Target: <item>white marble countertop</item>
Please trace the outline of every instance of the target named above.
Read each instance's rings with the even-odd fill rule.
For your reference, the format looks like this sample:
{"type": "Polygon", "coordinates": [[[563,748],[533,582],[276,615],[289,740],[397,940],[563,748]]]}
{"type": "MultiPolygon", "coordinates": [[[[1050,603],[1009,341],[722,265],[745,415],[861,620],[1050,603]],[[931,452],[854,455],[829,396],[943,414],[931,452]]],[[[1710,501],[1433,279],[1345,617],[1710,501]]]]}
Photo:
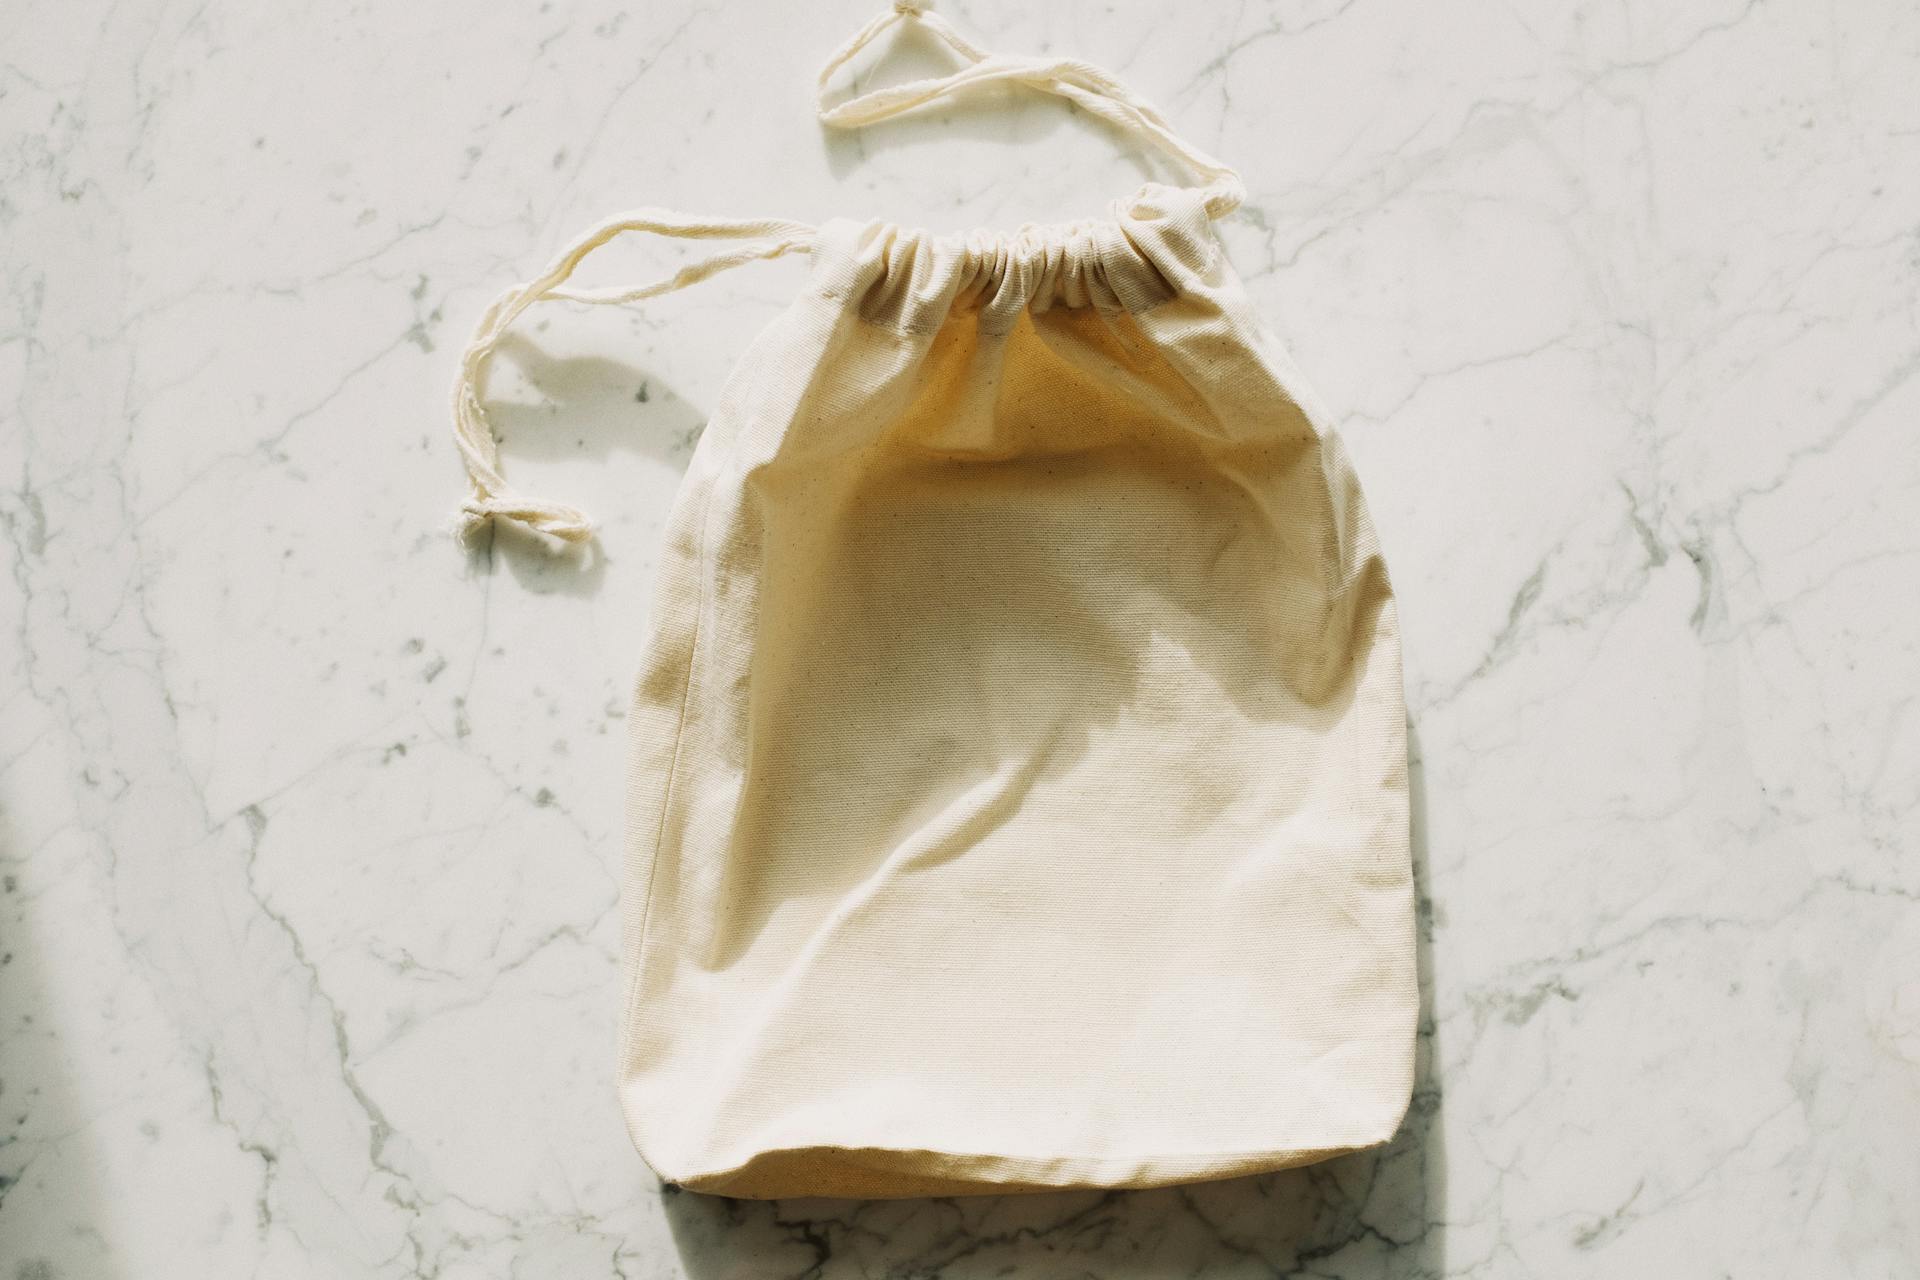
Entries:
{"type": "MultiPolygon", "coordinates": [[[[811,77],[870,4],[276,5],[24,0],[0,13],[0,526],[6,531],[0,741],[0,1278],[221,1277],[1915,1276],[1920,1256],[1920,781],[1920,520],[1920,12],[1908,4],[1064,3],[951,0],[942,12],[995,48],[1078,55],[1116,70],[1248,179],[1250,201],[1221,231],[1272,325],[1342,424],[1391,562],[1406,628],[1429,1014],[1416,1106],[1393,1147],[1288,1175],[1180,1190],[955,1201],[760,1204],[662,1192],[628,1144],[612,1088],[624,708],[664,509],[727,369],[802,278],[804,260],[762,264],[623,312],[549,306],[527,321],[493,383],[509,475],[602,519],[604,555],[581,564],[506,535],[467,555],[440,530],[464,491],[444,408],[454,358],[485,301],[590,222],[632,205],[803,219],[874,214],[952,230],[1091,215],[1159,170],[1056,102],[1002,95],[845,137],[816,125],[811,77]]],[[[678,260],[663,242],[610,251],[594,281],[632,280],[678,260]]],[[[858,67],[876,83],[943,65],[923,38],[858,67]]]]}

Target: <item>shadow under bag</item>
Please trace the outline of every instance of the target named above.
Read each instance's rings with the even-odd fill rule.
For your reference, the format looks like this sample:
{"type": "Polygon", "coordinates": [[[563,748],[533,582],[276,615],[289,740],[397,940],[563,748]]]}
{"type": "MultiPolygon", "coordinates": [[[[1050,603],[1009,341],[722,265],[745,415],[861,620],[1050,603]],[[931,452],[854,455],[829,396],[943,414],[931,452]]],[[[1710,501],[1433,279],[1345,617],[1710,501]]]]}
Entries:
{"type": "Polygon", "coordinates": [[[989,56],[919,4],[900,0],[834,56],[821,83],[901,16],[921,20],[965,61],[954,74],[876,91],[822,111],[837,126],[875,122],[973,85],[1015,82],[1062,96],[1181,160],[1202,185],[1147,184],[1098,219],[942,236],[880,220],[712,220],[647,209],[603,223],[487,310],[455,383],[455,426],[472,483],[464,530],[506,517],[572,542],[593,536],[579,511],[514,493],[501,476],[479,389],[495,344],[527,306],[542,300],[632,303],[754,259],[809,253],[807,287],[753,342],[727,379],[672,508],[632,699],[619,1092],[634,1141],[659,1177],[692,1189],[745,1197],[945,1195],[1070,1187],[1135,1188],[1272,1171],[1387,1141],[1410,1101],[1418,1008],[1400,636],[1391,588],[1357,481],[1327,416],[1251,303],[1211,226],[1243,199],[1237,174],[1175,137],[1161,115],[1102,70],[1074,60],[989,56]],[[581,258],[628,230],[743,242],[656,284],[606,292],[566,287],[581,258]]]}

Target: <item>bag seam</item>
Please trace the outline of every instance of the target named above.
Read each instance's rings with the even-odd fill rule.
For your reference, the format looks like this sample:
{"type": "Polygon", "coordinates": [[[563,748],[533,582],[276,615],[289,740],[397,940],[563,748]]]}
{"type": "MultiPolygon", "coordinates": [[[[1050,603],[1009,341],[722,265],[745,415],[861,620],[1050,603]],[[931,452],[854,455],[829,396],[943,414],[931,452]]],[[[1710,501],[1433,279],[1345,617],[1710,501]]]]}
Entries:
{"type": "MultiPolygon", "coordinates": [[[[638,995],[646,966],[646,946],[651,930],[651,912],[660,856],[678,782],[690,696],[705,630],[703,624],[707,593],[706,575],[697,571],[705,562],[712,520],[714,485],[709,483],[700,498],[699,537],[695,550],[696,588],[693,632],[688,643],[687,667],[673,733],[673,746],[657,828],[653,839],[632,962],[633,966],[623,1004],[623,1027],[630,1043],[636,1022],[638,995]]],[[[627,1066],[624,1052],[620,1066],[624,1074],[627,1066]]]]}

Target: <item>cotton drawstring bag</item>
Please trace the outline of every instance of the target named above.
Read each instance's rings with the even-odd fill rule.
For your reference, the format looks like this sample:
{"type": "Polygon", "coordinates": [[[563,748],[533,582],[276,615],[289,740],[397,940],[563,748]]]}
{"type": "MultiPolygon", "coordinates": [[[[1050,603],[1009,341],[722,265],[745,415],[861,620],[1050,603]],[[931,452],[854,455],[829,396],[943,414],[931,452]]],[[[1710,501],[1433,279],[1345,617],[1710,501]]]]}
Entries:
{"type": "Polygon", "coordinates": [[[1015,83],[1058,95],[1168,153],[1201,180],[1188,188],[1149,182],[1097,219],[950,235],[848,216],[821,223],[697,218],[649,208],[603,222],[486,310],[455,383],[454,421],[471,482],[464,532],[507,518],[567,541],[589,540],[593,526],[577,509],[516,494],[502,478],[480,388],[494,345],[533,302],[633,303],[753,260],[808,253],[807,287],[751,344],[723,386],[672,508],[632,699],[619,1093],[634,1142],[662,1180],[722,1195],[899,1197],[1079,1187],[1135,1188],[1272,1171],[1387,1141],[1410,1101],[1417,1008],[1404,707],[1395,601],[1357,481],[1326,414],[1251,304],[1210,225],[1244,198],[1236,173],[1178,138],[1158,112],[1101,69],[1070,59],[989,56],[919,4],[901,2],[862,29],[821,72],[821,119],[856,127],[983,84],[1015,83]],[[826,105],[832,74],[902,16],[920,20],[965,62],[959,71],[826,105]],[[588,292],[566,284],[584,257],[619,235],[637,232],[743,242],[645,287],[588,292]]]}

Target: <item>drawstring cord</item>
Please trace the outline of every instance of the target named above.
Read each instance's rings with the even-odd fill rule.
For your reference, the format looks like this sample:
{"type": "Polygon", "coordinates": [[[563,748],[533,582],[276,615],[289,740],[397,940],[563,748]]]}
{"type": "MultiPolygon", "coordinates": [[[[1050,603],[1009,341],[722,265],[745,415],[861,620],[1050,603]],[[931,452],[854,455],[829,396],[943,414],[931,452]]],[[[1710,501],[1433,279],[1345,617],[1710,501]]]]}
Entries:
{"type": "MultiPolygon", "coordinates": [[[[502,476],[497,445],[482,404],[486,367],[509,327],[533,303],[552,300],[598,305],[619,305],[670,293],[745,263],[811,250],[816,227],[780,219],[697,218],[652,207],[609,218],[575,240],[536,278],[507,289],[487,307],[463,353],[452,391],[453,430],[469,477],[469,495],[454,519],[454,531],[464,544],[496,518],[510,519],[569,543],[585,542],[594,535],[594,523],[576,507],[521,495],[502,476]],[[630,289],[581,290],[563,287],[590,253],[629,231],[689,239],[746,239],[750,242],[684,266],[671,276],[630,289]]],[[[1179,159],[1204,178],[1205,207],[1211,217],[1223,217],[1246,198],[1239,173],[1179,138],[1158,111],[1098,66],[1075,60],[997,56],[972,44],[928,6],[928,0],[893,0],[892,7],[873,18],[830,58],[818,76],[818,116],[823,123],[848,130],[886,119],[978,84],[1015,82],[1061,96],[1179,159]],[[954,73],[876,90],[829,107],[826,92],[833,76],[891,25],[909,17],[923,24],[968,64],[954,73]]]]}
{"type": "Polygon", "coordinates": [[[455,532],[466,543],[494,517],[506,517],[567,542],[584,542],[594,534],[593,522],[575,507],[528,497],[515,492],[501,474],[496,442],[481,403],[485,367],[508,328],[533,302],[555,300],[598,305],[619,305],[676,291],[733,267],[811,248],[814,227],[784,220],[695,218],[651,207],[608,219],[569,245],[536,279],[508,288],[486,309],[462,356],[453,389],[452,406],[455,436],[468,471],[470,492],[457,517],[455,532]],[[761,237],[753,243],[688,264],[673,275],[638,287],[590,291],[562,287],[584,258],[618,236],[628,232],[649,232],[671,237],[697,239],[761,237]]]}
{"type": "Polygon", "coordinates": [[[818,76],[818,113],[821,121],[835,127],[855,128],[899,115],[926,103],[975,85],[1011,81],[1063,97],[1130,134],[1143,139],[1190,167],[1204,178],[1205,205],[1211,218],[1221,218],[1245,201],[1245,187],[1237,171],[1181,139],[1157,109],[1099,66],[1075,59],[1051,59],[994,55],[970,43],[922,0],[895,0],[892,9],[875,17],[831,57],[818,76]],[[914,17],[970,65],[948,75],[922,79],[870,92],[829,107],[826,92],[833,75],[895,22],[914,17]]]}

